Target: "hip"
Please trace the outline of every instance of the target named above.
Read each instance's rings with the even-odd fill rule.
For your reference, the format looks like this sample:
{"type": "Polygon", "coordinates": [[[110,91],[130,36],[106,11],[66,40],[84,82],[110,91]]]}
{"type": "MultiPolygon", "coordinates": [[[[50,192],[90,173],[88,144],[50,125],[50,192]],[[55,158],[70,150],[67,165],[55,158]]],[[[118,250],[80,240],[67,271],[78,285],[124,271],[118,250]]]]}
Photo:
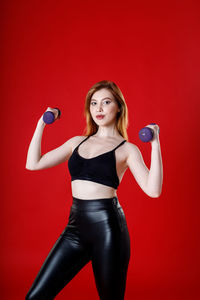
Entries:
{"type": "Polygon", "coordinates": [[[97,199],[83,200],[79,198],[73,197],[72,205],[71,205],[68,223],[69,226],[73,226],[78,228],[90,230],[90,226],[94,226],[94,224],[98,224],[99,227],[104,222],[111,226],[117,227],[121,231],[127,230],[127,224],[125,214],[123,209],[118,199],[115,195],[114,197],[97,199]]]}

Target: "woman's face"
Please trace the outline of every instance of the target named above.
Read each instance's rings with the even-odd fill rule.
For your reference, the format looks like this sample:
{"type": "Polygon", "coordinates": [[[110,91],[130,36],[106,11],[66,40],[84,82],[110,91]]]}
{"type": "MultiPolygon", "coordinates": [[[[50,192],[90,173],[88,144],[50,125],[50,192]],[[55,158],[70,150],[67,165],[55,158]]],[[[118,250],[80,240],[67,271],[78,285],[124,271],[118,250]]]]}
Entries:
{"type": "Polygon", "coordinates": [[[90,112],[93,119],[96,124],[101,126],[102,125],[109,125],[114,122],[115,124],[116,120],[116,116],[118,111],[120,111],[117,103],[112,94],[108,89],[104,88],[101,89],[95,92],[91,98],[90,105],[90,112]],[[100,116],[99,118],[97,117],[100,116]]]}

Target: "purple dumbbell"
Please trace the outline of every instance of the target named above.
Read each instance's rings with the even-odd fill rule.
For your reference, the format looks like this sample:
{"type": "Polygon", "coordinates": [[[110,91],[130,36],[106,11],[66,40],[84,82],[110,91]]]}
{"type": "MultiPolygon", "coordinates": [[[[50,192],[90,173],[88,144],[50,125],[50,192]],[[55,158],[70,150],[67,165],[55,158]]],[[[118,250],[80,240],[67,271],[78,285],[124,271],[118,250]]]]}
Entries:
{"type": "MultiPolygon", "coordinates": [[[[148,142],[153,139],[154,133],[153,129],[152,129],[148,127],[146,127],[142,128],[139,132],[139,136],[140,140],[144,142],[148,142]]],[[[156,123],[150,123],[150,125],[156,125],[156,123]]],[[[158,134],[160,131],[160,129],[158,129],[158,134]]]]}
{"type": "MultiPolygon", "coordinates": [[[[46,111],[43,115],[43,120],[46,124],[50,124],[54,122],[55,120],[55,115],[54,113],[50,111],[46,111]]],[[[58,117],[59,119],[61,115],[61,111],[57,108],[53,108],[58,110],[58,117]]]]}

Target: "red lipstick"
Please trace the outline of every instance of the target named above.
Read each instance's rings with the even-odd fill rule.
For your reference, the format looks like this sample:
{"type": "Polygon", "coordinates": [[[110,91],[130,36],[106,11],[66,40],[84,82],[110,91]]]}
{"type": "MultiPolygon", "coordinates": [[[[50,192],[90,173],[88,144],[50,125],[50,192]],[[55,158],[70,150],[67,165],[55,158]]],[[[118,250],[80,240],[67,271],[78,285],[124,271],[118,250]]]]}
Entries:
{"type": "Polygon", "coordinates": [[[99,119],[103,119],[104,117],[104,115],[96,115],[96,118],[99,119]]]}

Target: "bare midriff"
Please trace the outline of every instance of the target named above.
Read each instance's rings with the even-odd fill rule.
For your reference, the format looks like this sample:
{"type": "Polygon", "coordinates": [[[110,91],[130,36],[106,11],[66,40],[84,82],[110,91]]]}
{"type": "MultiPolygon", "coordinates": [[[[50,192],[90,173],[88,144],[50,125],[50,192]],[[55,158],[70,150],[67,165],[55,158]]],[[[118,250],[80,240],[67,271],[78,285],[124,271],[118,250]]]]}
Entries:
{"type": "Polygon", "coordinates": [[[83,200],[101,199],[104,198],[111,198],[115,196],[117,196],[116,191],[113,187],[108,186],[90,181],[84,180],[75,180],[71,181],[72,196],[83,200]]]}

